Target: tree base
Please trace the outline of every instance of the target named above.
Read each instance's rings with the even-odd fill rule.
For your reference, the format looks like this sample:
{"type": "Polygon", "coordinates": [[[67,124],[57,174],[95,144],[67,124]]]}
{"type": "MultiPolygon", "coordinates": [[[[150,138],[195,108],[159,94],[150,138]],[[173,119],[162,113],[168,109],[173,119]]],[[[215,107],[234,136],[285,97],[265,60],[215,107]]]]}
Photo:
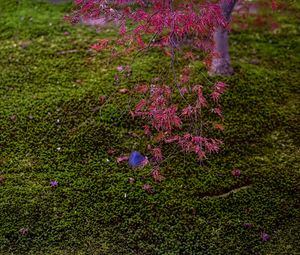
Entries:
{"type": "Polygon", "coordinates": [[[216,76],[220,75],[221,76],[229,76],[234,74],[234,71],[230,64],[230,61],[229,61],[225,59],[214,59],[212,62],[211,66],[208,72],[210,76],[216,76]]]}

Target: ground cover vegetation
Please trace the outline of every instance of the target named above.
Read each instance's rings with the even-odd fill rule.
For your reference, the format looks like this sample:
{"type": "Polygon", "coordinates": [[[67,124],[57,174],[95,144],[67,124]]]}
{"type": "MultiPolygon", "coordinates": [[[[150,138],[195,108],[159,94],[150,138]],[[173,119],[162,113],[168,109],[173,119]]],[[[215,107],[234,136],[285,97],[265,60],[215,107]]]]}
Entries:
{"type": "MultiPolygon", "coordinates": [[[[115,34],[114,28],[109,27],[100,31],[82,26],[72,26],[62,21],[65,14],[70,11],[70,4],[53,5],[42,1],[0,1],[0,21],[0,150],[0,213],[1,217],[0,238],[0,250],[3,254],[299,254],[299,150],[299,71],[299,6],[296,2],[288,8],[278,12],[275,17],[280,26],[274,31],[255,26],[246,30],[234,29],[231,34],[231,56],[235,75],[221,79],[230,86],[222,100],[226,128],[221,136],[224,143],[219,154],[210,156],[201,166],[193,155],[184,155],[174,147],[164,147],[165,158],[161,165],[162,182],[156,183],[149,174],[149,168],[133,169],[116,161],[122,155],[128,155],[133,149],[146,154],[147,140],[143,135],[144,130],[138,120],[132,119],[128,113],[136,102],[134,98],[128,91],[139,83],[150,83],[155,76],[171,77],[169,59],[154,49],[148,54],[136,56],[133,63],[131,54],[113,59],[110,52],[90,50],[90,45],[100,39],[114,38],[115,34]],[[128,65],[132,71],[130,75],[118,67],[128,65]],[[149,185],[154,189],[148,192],[144,185],[149,185]]],[[[196,83],[214,82],[220,79],[208,77],[201,59],[196,59],[190,66],[195,71],[190,79],[196,83]]],[[[179,59],[179,64],[186,65],[189,60],[179,59]]]]}

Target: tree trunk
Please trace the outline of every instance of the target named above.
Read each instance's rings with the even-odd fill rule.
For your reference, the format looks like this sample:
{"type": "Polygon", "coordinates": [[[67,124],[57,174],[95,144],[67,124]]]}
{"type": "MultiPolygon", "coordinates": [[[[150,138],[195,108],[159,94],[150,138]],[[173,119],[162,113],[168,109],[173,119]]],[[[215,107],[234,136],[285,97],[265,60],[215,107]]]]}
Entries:
{"type": "MultiPolygon", "coordinates": [[[[228,32],[227,28],[219,27],[214,33],[214,45],[213,56],[210,68],[209,69],[209,74],[212,75],[229,75],[233,74],[233,69],[231,66],[230,56],[229,53],[228,36],[228,32]]],[[[235,5],[237,2],[237,0],[221,0],[220,2],[220,6],[225,19],[228,23],[230,22],[231,14],[235,5]]]]}

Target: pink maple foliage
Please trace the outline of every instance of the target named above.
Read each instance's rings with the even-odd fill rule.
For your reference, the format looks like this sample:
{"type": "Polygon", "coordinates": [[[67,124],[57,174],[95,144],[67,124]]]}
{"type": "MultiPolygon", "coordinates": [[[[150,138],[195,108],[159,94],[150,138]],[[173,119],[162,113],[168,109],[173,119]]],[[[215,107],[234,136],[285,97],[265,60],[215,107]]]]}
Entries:
{"type": "Polygon", "coordinates": [[[199,160],[206,159],[208,154],[218,153],[223,142],[216,138],[208,137],[204,135],[208,128],[208,126],[216,130],[223,131],[225,127],[221,124],[223,117],[220,102],[220,97],[226,90],[226,84],[218,82],[211,87],[210,94],[205,95],[202,85],[196,85],[192,86],[191,90],[186,89],[185,99],[189,105],[182,104],[180,105],[175,103],[172,96],[181,93],[176,89],[169,86],[152,84],[143,97],[136,105],[135,109],[130,114],[135,118],[141,118],[148,124],[143,127],[145,133],[153,144],[159,144],[154,148],[150,146],[149,149],[155,161],[160,162],[163,158],[162,148],[160,147],[163,143],[168,144],[173,143],[179,145],[184,152],[189,153],[195,153],[199,160]],[[192,131],[187,132],[185,128],[186,124],[190,125],[200,122],[200,127],[196,128],[192,131]],[[208,96],[215,92],[218,94],[217,100],[208,96]],[[213,121],[211,125],[208,119],[218,119],[218,122],[213,121]],[[206,110],[205,116],[207,120],[204,117],[204,110],[206,110]]]}
{"type": "MultiPolygon", "coordinates": [[[[153,46],[166,47],[178,47],[181,42],[185,40],[188,34],[193,34],[194,45],[206,51],[211,51],[213,44],[208,42],[212,39],[214,30],[221,26],[226,28],[227,22],[224,18],[219,4],[213,1],[202,0],[196,1],[150,0],[145,1],[139,0],[114,0],[110,1],[104,0],[74,0],[75,8],[73,14],[65,18],[74,23],[87,19],[96,19],[100,17],[104,17],[108,20],[115,20],[119,26],[119,32],[121,37],[117,42],[123,45],[128,45],[129,41],[137,47],[144,48],[151,42],[153,46]],[[145,35],[151,35],[150,41],[145,38],[145,35]],[[126,29],[129,24],[131,29],[126,29]]],[[[182,78],[184,82],[189,75],[184,74],[182,78]]],[[[99,43],[92,48],[99,49],[99,43]]],[[[224,1],[232,1],[230,0],[221,0],[224,1]]]]}

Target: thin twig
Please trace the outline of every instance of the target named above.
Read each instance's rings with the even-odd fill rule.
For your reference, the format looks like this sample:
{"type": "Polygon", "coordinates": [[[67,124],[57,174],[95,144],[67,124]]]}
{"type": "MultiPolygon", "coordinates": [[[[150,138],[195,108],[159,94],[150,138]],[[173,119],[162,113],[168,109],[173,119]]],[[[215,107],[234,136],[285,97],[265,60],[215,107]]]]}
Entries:
{"type": "Polygon", "coordinates": [[[238,192],[242,190],[248,189],[252,187],[252,185],[248,185],[246,186],[240,187],[232,190],[226,193],[218,195],[210,196],[205,196],[201,198],[204,199],[212,199],[223,198],[229,196],[231,194],[237,193],[238,192]]]}

